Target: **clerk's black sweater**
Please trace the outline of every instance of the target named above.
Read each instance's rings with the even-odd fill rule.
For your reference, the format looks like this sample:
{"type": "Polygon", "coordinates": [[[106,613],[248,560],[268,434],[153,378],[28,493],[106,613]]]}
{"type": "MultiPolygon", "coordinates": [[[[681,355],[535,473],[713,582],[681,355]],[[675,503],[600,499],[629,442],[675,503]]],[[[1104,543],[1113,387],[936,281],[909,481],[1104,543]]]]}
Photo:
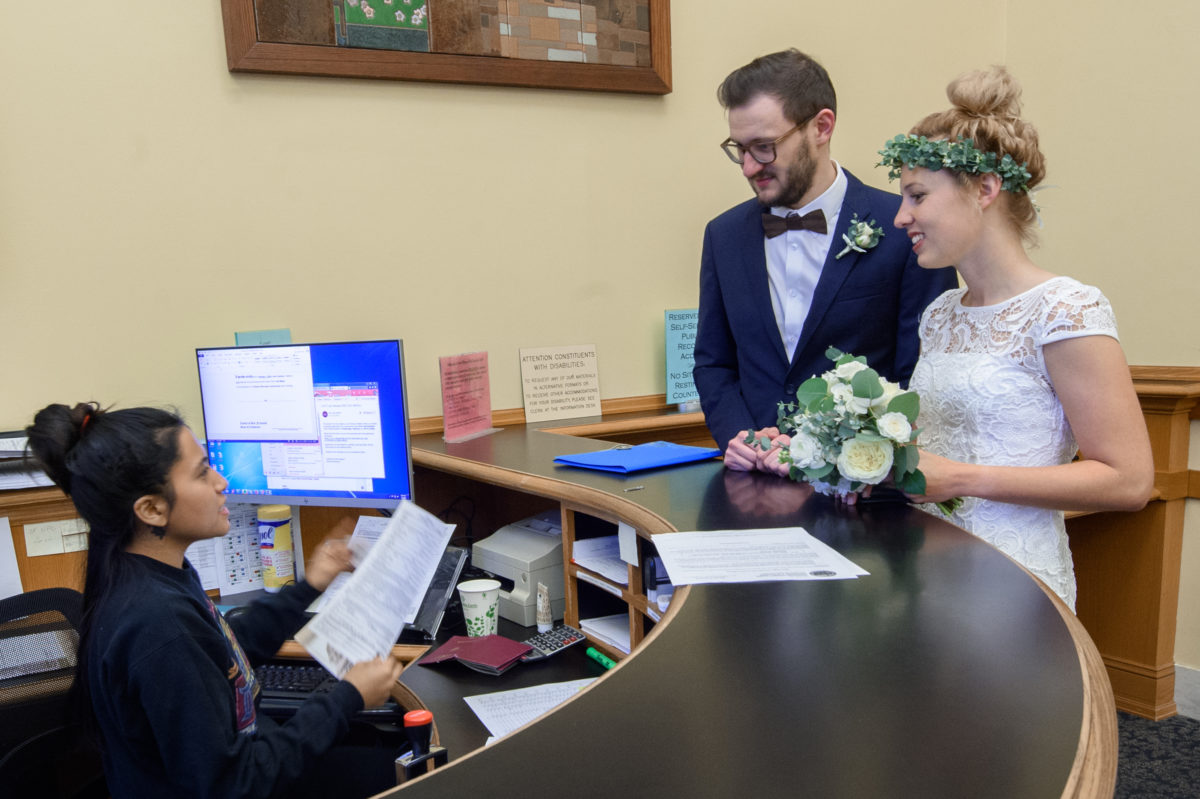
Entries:
{"type": "Polygon", "coordinates": [[[227,622],[234,634],[227,636],[190,563],[180,569],[139,555],[125,555],[126,574],[117,588],[95,608],[86,656],[86,677],[103,743],[103,759],[108,788],[114,798],[159,796],[264,797],[282,794],[304,777],[304,768],[345,736],[351,716],[363,707],[362,697],[352,685],[342,680],[333,690],[312,697],[283,725],[255,712],[257,689],[250,666],[270,658],[305,621],[304,611],[319,592],[303,582],[252,604],[247,612],[227,622]]]}

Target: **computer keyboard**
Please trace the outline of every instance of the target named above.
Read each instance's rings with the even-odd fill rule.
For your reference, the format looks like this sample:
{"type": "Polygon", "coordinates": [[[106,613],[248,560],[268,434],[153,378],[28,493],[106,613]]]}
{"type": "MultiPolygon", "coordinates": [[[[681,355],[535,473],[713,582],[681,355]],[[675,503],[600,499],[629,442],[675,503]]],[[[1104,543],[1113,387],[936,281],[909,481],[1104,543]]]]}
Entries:
{"type": "Polygon", "coordinates": [[[286,664],[280,663],[269,663],[257,667],[255,672],[260,684],[262,698],[298,698],[302,700],[310,695],[330,690],[339,681],[321,665],[309,663],[286,664]]]}
{"type": "MultiPolygon", "coordinates": [[[[318,664],[303,661],[293,662],[275,660],[259,666],[255,670],[260,686],[259,710],[266,715],[279,719],[290,718],[310,696],[331,690],[339,682],[335,676],[318,664]]],[[[355,719],[376,724],[396,724],[402,721],[403,711],[397,703],[390,699],[381,706],[364,709],[355,714],[355,719]]]]}

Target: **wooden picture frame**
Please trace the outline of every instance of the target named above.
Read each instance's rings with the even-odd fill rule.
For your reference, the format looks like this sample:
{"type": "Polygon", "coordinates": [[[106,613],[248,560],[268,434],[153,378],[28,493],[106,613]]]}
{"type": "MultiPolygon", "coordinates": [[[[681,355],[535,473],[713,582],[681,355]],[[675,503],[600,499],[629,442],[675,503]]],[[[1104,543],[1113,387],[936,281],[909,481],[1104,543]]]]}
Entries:
{"type": "Polygon", "coordinates": [[[259,40],[254,0],[221,0],[229,71],[242,72],[420,81],[651,94],[665,94],[671,92],[670,29],[669,0],[649,0],[650,20],[650,66],[624,66],[502,57],[370,49],[312,44],[288,44],[259,40]]]}

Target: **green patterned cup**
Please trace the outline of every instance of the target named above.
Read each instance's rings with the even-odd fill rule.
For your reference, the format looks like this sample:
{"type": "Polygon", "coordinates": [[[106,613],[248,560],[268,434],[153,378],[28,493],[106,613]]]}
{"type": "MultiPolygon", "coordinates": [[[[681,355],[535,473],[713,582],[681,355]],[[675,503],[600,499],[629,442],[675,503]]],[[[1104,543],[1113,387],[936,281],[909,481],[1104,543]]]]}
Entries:
{"type": "Polygon", "coordinates": [[[473,637],[496,634],[498,623],[498,609],[500,582],[492,579],[476,579],[461,583],[457,586],[460,596],[468,635],[473,637]]]}

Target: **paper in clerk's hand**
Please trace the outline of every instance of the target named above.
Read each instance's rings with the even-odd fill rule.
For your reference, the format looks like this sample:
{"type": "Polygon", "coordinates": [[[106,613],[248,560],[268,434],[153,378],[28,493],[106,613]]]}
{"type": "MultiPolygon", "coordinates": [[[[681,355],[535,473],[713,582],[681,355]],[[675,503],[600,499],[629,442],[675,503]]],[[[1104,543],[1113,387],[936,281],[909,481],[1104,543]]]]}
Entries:
{"type": "Polygon", "coordinates": [[[415,618],[454,528],[409,501],[402,501],[394,512],[382,534],[343,586],[318,614],[294,636],[319,663],[340,679],[352,665],[389,653],[404,625],[415,618]]]}

